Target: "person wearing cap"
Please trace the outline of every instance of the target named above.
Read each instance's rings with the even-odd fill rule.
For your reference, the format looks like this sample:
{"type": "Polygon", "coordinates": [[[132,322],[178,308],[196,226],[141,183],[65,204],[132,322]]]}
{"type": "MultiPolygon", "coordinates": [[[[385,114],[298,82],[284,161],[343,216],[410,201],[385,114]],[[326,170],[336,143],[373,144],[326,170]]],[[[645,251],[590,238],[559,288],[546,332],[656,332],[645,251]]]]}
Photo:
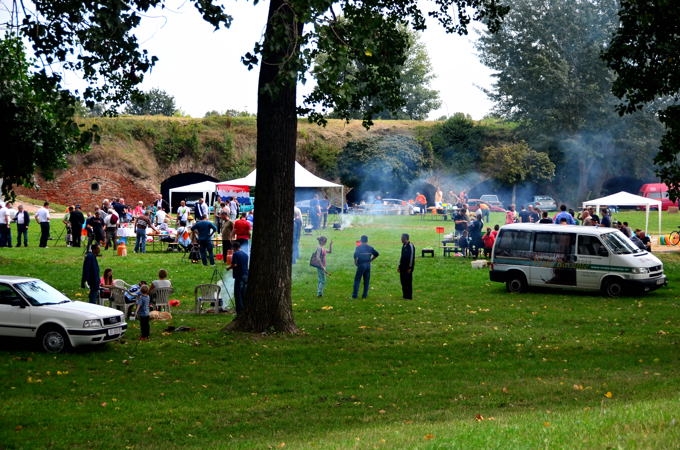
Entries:
{"type": "Polygon", "coordinates": [[[352,298],[356,300],[361,281],[363,278],[363,292],[362,297],[363,299],[367,298],[369,289],[371,264],[380,254],[373,247],[368,244],[368,238],[366,235],[362,235],[360,239],[360,244],[355,248],[354,257],[355,266],[357,267],[354,280],[352,298]]]}
{"type": "Polygon", "coordinates": [[[327,264],[326,255],[332,253],[333,242],[331,241],[327,250],[325,247],[327,240],[326,236],[320,236],[317,238],[318,244],[316,251],[315,249],[320,266],[316,266],[318,279],[317,288],[317,297],[322,297],[323,295],[328,273],[327,270],[327,264]]]}
{"type": "Polygon", "coordinates": [[[89,293],[88,297],[90,303],[99,303],[100,281],[101,283],[99,267],[96,257],[100,254],[100,248],[97,242],[93,242],[90,249],[86,254],[84,259],[81,278],[81,288],[89,288],[89,293]]]}
{"type": "Polygon", "coordinates": [[[72,247],[81,247],[81,239],[83,226],[85,222],[85,218],[82,212],[81,207],[78,203],[74,208],[69,215],[69,221],[71,225],[72,235],[72,247]]]}

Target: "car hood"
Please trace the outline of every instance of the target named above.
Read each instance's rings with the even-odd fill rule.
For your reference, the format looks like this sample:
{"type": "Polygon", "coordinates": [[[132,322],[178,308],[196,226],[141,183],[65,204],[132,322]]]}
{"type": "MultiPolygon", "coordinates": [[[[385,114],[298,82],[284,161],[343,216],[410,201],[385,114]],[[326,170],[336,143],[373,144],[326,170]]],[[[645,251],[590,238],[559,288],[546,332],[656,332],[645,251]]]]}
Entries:
{"type": "Polygon", "coordinates": [[[123,314],[122,312],[116,309],[104,306],[78,301],[71,301],[71,302],[52,305],[45,305],[37,307],[43,312],[52,311],[56,317],[62,313],[67,313],[71,318],[74,315],[78,315],[84,318],[97,318],[114,316],[123,314]]]}

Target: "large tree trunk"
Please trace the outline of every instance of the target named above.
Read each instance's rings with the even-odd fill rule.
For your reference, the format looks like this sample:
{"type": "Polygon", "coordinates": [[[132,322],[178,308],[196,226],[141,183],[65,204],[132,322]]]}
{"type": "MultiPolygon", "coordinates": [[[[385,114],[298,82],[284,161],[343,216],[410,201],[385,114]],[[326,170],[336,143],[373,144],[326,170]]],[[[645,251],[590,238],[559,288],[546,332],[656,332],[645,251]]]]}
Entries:
{"type": "Polygon", "coordinates": [[[290,76],[292,70],[281,66],[297,59],[299,30],[293,12],[283,0],[271,0],[267,28],[265,33],[263,58],[261,63],[258,87],[256,205],[245,311],[230,324],[227,329],[252,332],[275,331],[293,333],[298,331],[292,312],[291,288],[293,217],[295,191],[294,174],[296,151],[297,120],[296,113],[296,76],[290,76]],[[281,45],[284,38],[289,46],[281,45]]]}

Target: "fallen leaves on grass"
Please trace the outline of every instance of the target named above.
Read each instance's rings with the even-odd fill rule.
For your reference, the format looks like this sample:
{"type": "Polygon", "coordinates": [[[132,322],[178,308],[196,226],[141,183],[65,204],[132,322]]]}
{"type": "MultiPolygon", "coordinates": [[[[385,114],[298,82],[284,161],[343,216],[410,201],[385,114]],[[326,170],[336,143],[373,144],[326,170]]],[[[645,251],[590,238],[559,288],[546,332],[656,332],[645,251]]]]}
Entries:
{"type": "Polygon", "coordinates": [[[326,306],[322,306],[321,309],[326,311],[330,310],[333,310],[334,309],[333,306],[328,305],[326,306]]]}
{"type": "Polygon", "coordinates": [[[605,393],[604,396],[605,397],[609,399],[613,398],[613,393],[609,391],[605,393]]]}

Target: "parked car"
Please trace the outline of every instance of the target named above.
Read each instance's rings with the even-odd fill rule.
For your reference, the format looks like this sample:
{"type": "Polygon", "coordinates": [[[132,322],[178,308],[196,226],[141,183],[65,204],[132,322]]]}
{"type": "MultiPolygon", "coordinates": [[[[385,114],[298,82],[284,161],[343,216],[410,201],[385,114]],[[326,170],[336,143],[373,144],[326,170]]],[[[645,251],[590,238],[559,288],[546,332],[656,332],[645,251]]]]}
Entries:
{"type": "Polygon", "coordinates": [[[556,201],[552,197],[544,195],[534,195],[531,204],[536,207],[543,211],[554,211],[558,210],[556,201]]]}
{"type": "Polygon", "coordinates": [[[479,208],[480,203],[484,203],[488,205],[491,212],[504,212],[506,211],[502,206],[489,204],[488,202],[483,201],[480,199],[467,199],[467,203],[469,211],[474,212],[479,208]]]}
{"type": "Polygon", "coordinates": [[[59,353],[69,348],[90,345],[99,345],[121,339],[127,330],[124,313],[116,309],[79,301],[72,301],[59,291],[40,279],[25,277],[0,275],[0,336],[4,338],[29,338],[37,340],[44,351],[51,353],[59,353]]]}
{"type": "MultiPolygon", "coordinates": [[[[485,194],[480,196],[479,200],[493,207],[498,207],[502,209],[504,211],[502,202],[499,199],[497,195],[485,194]]],[[[468,199],[468,203],[469,205],[469,201],[468,199]]]]}
{"type": "MultiPolygon", "coordinates": [[[[303,200],[295,202],[295,206],[296,206],[300,209],[303,214],[307,214],[309,213],[310,205],[310,201],[312,200],[303,200]]],[[[342,211],[340,207],[335,205],[331,205],[328,212],[331,214],[340,214],[342,211]]]]}

